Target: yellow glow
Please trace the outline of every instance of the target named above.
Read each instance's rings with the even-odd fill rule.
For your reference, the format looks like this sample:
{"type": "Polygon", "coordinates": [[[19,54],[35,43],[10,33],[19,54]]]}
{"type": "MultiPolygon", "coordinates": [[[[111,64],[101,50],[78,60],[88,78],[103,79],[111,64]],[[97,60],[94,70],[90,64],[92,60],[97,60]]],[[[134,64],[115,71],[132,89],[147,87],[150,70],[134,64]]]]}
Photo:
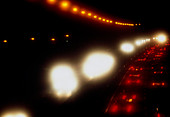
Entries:
{"type": "Polygon", "coordinates": [[[7,43],[7,40],[3,40],[4,43],[7,43]]]}
{"type": "Polygon", "coordinates": [[[74,72],[70,66],[68,65],[62,64],[64,65],[58,65],[52,69],[51,74],[51,84],[55,94],[60,97],[70,97],[72,94],[76,89],[78,85],[77,77],[76,76],[74,72]]]}
{"type": "Polygon", "coordinates": [[[109,21],[110,20],[106,20],[107,24],[109,21]]]}
{"type": "Polygon", "coordinates": [[[54,4],[58,1],[55,0],[46,0],[48,4],[54,4]]]}
{"type": "Polygon", "coordinates": [[[157,37],[157,41],[160,43],[162,43],[166,42],[166,38],[167,39],[165,35],[162,34],[157,37]]]}
{"type": "Polygon", "coordinates": [[[79,11],[78,10],[78,8],[74,7],[73,10],[75,12],[79,11]]]}
{"type": "Polygon", "coordinates": [[[88,13],[88,16],[91,16],[92,14],[93,13],[88,13]]]}
{"type": "Polygon", "coordinates": [[[55,38],[52,38],[51,41],[55,41],[55,38]]]}
{"type": "Polygon", "coordinates": [[[97,15],[94,15],[95,20],[97,17],[97,15]]]}
{"type": "Polygon", "coordinates": [[[130,53],[134,51],[134,46],[132,44],[128,43],[125,43],[121,45],[121,49],[123,52],[130,53]]]}
{"type": "Polygon", "coordinates": [[[68,7],[69,9],[70,3],[69,1],[62,1],[61,0],[60,5],[61,8],[66,10],[68,7]]]}
{"type": "Polygon", "coordinates": [[[34,38],[29,39],[33,41],[36,39],[34,38]]]}
{"type": "Polygon", "coordinates": [[[107,20],[106,19],[102,19],[103,22],[107,20]]]}
{"type": "Polygon", "coordinates": [[[87,13],[85,11],[81,11],[81,14],[85,15],[83,14],[87,13]]]}
{"type": "Polygon", "coordinates": [[[97,78],[102,77],[111,71],[113,67],[114,63],[115,62],[113,57],[111,57],[113,56],[107,53],[97,52],[90,54],[85,60],[83,64],[83,68],[82,70],[85,76],[86,76],[90,79],[94,79],[97,78]]]}
{"type": "Polygon", "coordinates": [[[132,102],[133,100],[134,99],[129,99],[128,102],[132,102]]]}
{"type": "Polygon", "coordinates": [[[101,20],[103,18],[100,17],[97,19],[101,20]]]}
{"type": "Polygon", "coordinates": [[[110,21],[110,23],[113,23],[113,21],[110,21]]]}
{"type": "Polygon", "coordinates": [[[22,112],[8,112],[8,113],[3,115],[2,117],[27,117],[29,116],[22,112]]]}
{"type": "Polygon", "coordinates": [[[66,33],[65,37],[69,37],[68,33],[67,35],[66,33]]]}

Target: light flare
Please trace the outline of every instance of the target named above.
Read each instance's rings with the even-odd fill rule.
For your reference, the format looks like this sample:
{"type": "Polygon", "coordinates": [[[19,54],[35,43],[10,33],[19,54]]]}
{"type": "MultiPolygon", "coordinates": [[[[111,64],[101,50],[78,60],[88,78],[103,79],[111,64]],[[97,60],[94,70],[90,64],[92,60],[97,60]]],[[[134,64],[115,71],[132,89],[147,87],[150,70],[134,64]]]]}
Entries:
{"type": "Polygon", "coordinates": [[[115,62],[113,57],[111,57],[113,56],[107,53],[96,52],[91,54],[85,59],[85,62],[83,64],[83,72],[85,75],[86,76],[90,79],[93,79],[101,77],[105,75],[110,72],[114,65],[114,61],[115,62]]]}

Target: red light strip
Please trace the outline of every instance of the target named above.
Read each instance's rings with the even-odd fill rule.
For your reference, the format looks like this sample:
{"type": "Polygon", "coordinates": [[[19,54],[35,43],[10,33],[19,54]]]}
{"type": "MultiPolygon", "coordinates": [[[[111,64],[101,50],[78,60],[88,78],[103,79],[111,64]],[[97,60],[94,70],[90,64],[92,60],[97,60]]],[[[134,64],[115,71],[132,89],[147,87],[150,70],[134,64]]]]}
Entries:
{"type": "Polygon", "coordinates": [[[103,17],[93,12],[90,12],[90,11],[83,8],[81,8],[77,5],[72,4],[70,1],[66,0],[62,1],[64,0],[46,0],[46,3],[49,5],[56,6],[63,10],[68,11],[76,15],[85,16],[88,18],[92,18],[90,19],[95,20],[108,24],[116,25],[127,26],[139,26],[142,24],[138,23],[130,23],[126,22],[112,21],[114,20],[106,17],[103,17]]]}

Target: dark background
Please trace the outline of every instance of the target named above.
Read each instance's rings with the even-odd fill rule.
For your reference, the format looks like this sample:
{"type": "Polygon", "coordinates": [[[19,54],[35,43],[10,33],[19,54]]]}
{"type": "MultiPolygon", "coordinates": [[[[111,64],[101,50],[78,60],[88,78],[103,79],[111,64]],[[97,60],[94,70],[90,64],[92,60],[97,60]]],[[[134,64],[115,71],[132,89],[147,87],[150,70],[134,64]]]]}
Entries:
{"type": "MultiPolygon", "coordinates": [[[[84,0],[78,1],[74,0],[73,2],[87,9],[90,9],[113,19],[124,21],[128,21],[143,24],[138,27],[127,27],[111,25],[108,25],[78,16],[62,11],[50,8],[41,1],[35,1],[34,2],[22,1],[5,1],[1,2],[1,36],[0,40],[1,56],[1,79],[2,79],[0,87],[1,91],[1,103],[0,110],[12,106],[23,106],[32,112],[34,116],[45,116],[63,114],[74,114],[78,111],[84,113],[91,113],[99,110],[102,113],[110,97],[114,91],[120,79],[118,79],[124,72],[123,66],[131,58],[135,57],[136,54],[130,55],[121,55],[119,49],[119,44],[124,40],[133,40],[137,37],[150,37],[158,31],[164,31],[168,33],[169,31],[168,1],[165,2],[161,1],[115,1],[107,0],[103,1],[97,0],[90,1],[84,0]],[[96,83],[97,82],[85,83],[83,85],[83,79],[80,91],[72,98],[63,102],[58,101],[48,93],[48,84],[46,84],[47,75],[50,70],[52,64],[63,59],[73,64],[78,69],[85,54],[86,53],[96,48],[99,49],[104,49],[115,54],[118,60],[117,64],[118,64],[117,68],[111,76],[104,81],[96,83]],[[66,43],[65,33],[70,35],[69,42],[66,43]],[[52,37],[56,38],[56,43],[52,43],[49,41],[52,37]],[[36,41],[32,42],[28,39],[35,37],[36,41]],[[7,44],[1,43],[5,39],[9,40],[7,44]]],[[[141,51],[140,48],[137,53],[141,51]]]]}

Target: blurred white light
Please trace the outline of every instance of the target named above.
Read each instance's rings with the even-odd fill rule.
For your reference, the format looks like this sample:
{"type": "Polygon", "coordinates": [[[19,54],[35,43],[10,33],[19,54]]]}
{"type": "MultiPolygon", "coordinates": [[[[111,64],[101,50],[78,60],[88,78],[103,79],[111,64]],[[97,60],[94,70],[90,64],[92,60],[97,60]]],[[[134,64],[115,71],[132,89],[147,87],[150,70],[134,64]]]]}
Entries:
{"type": "Polygon", "coordinates": [[[121,45],[121,49],[123,52],[130,53],[134,51],[134,46],[132,44],[128,43],[125,43],[121,45]]]}
{"type": "Polygon", "coordinates": [[[66,65],[59,65],[55,67],[54,67],[51,72],[51,81],[52,87],[56,95],[60,97],[68,97],[72,95],[72,94],[76,89],[78,85],[78,81],[76,76],[74,72],[70,66],[66,65]]]}
{"type": "Polygon", "coordinates": [[[83,72],[89,79],[93,79],[97,78],[102,77],[111,71],[113,67],[115,61],[114,60],[113,56],[107,53],[100,52],[96,52],[91,54],[85,59],[85,62],[83,64],[83,72]]]}
{"type": "Polygon", "coordinates": [[[138,47],[139,46],[143,44],[142,40],[136,40],[135,43],[138,47]]]}
{"type": "Polygon", "coordinates": [[[1,117],[29,117],[27,115],[21,112],[14,112],[10,113],[10,112],[6,114],[1,117]]]}
{"type": "Polygon", "coordinates": [[[166,36],[164,35],[160,35],[157,37],[157,41],[161,43],[167,42],[166,41],[166,36]]]}
{"type": "Polygon", "coordinates": [[[150,42],[150,39],[146,39],[146,42],[150,42]]]}

